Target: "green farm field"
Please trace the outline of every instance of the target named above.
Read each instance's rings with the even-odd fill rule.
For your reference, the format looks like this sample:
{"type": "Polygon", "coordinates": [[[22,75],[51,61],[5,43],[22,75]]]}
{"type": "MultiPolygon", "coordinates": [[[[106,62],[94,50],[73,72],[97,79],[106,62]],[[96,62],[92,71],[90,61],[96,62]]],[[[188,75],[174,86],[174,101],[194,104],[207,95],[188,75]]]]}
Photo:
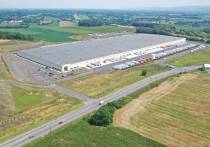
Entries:
{"type": "Polygon", "coordinates": [[[75,41],[83,39],[90,37],[88,34],[101,33],[106,33],[121,32],[128,31],[128,29],[114,26],[109,26],[89,27],[81,27],[74,25],[76,26],[66,27],[60,27],[58,23],[53,23],[53,24],[42,26],[34,24],[30,25],[30,27],[28,28],[0,28],[0,31],[5,32],[18,32],[27,35],[31,35],[35,40],[36,41],[57,42],[68,42],[75,41]]]}
{"type": "Polygon", "coordinates": [[[161,84],[157,87],[150,90],[144,93],[117,111],[114,116],[114,125],[118,127],[125,128],[129,129],[142,135],[148,138],[152,139],[168,146],[180,146],[184,147],[193,146],[199,147],[210,146],[210,112],[210,92],[209,94],[210,86],[210,76],[205,73],[198,73],[200,72],[192,74],[186,74],[171,78],[161,84]]]}
{"type": "Polygon", "coordinates": [[[147,147],[164,147],[164,145],[158,143],[152,140],[139,135],[138,134],[128,130],[120,128],[116,128],[112,126],[104,127],[100,127],[89,125],[88,121],[88,117],[85,117],[85,118],[78,120],[59,129],[53,132],[49,135],[43,138],[37,140],[27,145],[24,146],[27,147],[44,147],[42,146],[49,147],[55,146],[58,147],[65,147],[69,146],[75,147],[73,146],[80,147],[106,147],[104,146],[111,147],[118,147],[116,146],[125,147],[140,147],[138,146],[147,147]]]}
{"type": "Polygon", "coordinates": [[[74,98],[68,97],[58,93],[52,90],[43,88],[35,87],[28,85],[24,85],[17,83],[13,81],[7,82],[0,81],[0,102],[1,100],[0,108],[1,106],[0,115],[0,142],[5,140],[9,138],[25,132],[46,122],[64,114],[71,111],[76,109],[82,105],[80,101],[74,98]]]}
{"type": "Polygon", "coordinates": [[[95,74],[87,77],[83,77],[78,79],[67,81],[60,83],[63,87],[69,88],[94,98],[98,98],[104,96],[120,89],[127,86],[132,84],[149,76],[162,72],[166,70],[158,65],[153,63],[148,63],[146,64],[137,66],[124,70],[120,70],[107,73],[95,74]],[[147,74],[148,75],[144,76],[141,75],[143,70],[147,70],[147,74]]]}
{"type": "Polygon", "coordinates": [[[200,65],[205,64],[209,64],[210,62],[210,48],[209,48],[196,52],[190,54],[182,57],[179,59],[177,59],[169,61],[168,60],[169,64],[179,67],[184,66],[200,65]]]}

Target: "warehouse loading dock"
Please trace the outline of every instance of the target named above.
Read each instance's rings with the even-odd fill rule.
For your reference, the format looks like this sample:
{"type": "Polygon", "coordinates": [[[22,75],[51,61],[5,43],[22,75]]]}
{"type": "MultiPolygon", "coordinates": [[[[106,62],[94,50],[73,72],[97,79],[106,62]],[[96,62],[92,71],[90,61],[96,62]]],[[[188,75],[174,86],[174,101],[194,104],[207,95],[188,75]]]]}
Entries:
{"type": "Polygon", "coordinates": [[[165,50],[171,46],[181,45],[186,43],[186,39],[182,38],[159,35],[143,34],[128,34],[130,35],[125,35],[114,37],[99,39],[84,41],[80,41],[71,43],[67,43],[56,45],[45,46],[17,52],[17,55],[50,68],[54,69],[63,73],[66,73],[74,71],[78,71],[82,68],[95,68],[109,64],[115,63],[121,61],[138,57],[143,55],[165,50]]]}

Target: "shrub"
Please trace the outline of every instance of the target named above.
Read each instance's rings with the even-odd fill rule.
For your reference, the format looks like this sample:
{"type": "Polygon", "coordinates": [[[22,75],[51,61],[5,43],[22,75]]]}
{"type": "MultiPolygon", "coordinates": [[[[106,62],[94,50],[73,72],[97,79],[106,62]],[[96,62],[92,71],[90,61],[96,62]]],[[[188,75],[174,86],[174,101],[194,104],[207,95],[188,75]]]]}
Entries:
{"type": "Polygon", "coordinates": [[[147,74],[147,70],[143,70],[141,74],[142,76],[146,76],[147,74]]]}
{"type": "Polygon", "coordinates": [[[114,104],[111,103],[107,104],[108,105],[102,107],[97,111],[96,112],[90,119],[89,122],[90,124],[98,126],[106,126],[112,123],[112,121],[113,115],[116,109],[113,105],[114,104]]]}

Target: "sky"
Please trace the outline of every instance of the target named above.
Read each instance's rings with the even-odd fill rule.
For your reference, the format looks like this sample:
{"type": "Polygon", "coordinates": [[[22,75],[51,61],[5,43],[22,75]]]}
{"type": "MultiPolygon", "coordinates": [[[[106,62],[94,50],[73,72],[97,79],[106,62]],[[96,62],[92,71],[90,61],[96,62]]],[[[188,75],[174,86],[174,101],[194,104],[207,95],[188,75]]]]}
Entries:
{"type": "Polygon", "coordinates": [[[136,9],[140,8],[157,7],[169,7],[190,6],[210,6],[210,0],[0,0],[0,8],[73,8],[96,9],[136,9]]]}

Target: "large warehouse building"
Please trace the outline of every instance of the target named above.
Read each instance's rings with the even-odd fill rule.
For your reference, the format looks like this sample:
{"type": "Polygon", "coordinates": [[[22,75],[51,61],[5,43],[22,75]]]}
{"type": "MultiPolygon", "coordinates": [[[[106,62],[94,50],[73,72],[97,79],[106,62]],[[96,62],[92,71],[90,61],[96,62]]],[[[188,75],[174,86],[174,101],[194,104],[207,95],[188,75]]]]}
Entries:
{"type": "Polygon", "coordinates": [[[128,34],[130,35],[125,35],[114,37],[84,41],[80,41],[71,43],[66,43],[57,45],[45,46],[17,52],[17,55],[43,65],[54,69],[64,73],[76,70],[80,68],[87,67],[91,64],[96,64],[101,65],[108,64],[119,61],[124,59],[128,59],[147,54],[155,52],[164,50],[168,46],[180,45],[187,43],[185,38],[172,37],[168,36],[145,34],[128,34]]]}

